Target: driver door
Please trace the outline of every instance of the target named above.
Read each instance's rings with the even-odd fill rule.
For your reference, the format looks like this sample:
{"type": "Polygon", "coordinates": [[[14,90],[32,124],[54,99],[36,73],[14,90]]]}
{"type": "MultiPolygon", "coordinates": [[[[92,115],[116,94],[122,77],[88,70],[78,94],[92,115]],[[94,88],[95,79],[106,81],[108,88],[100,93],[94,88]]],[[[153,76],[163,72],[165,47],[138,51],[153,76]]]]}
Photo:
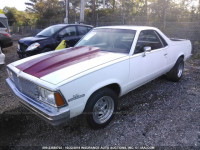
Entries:
{"type": "Polygon", "coordinates": [[[167,61],[167,45],[164,45],[157,32],[153,30],[144,30],[142,31],[141,31],[137,42],[135,50],[134,55],[130,57],[130,78],[129,76],[130,84],[130,88],[134,89],[156,78],[164,73],[166,69],[167,61]],[[147,52],[143,52],[145,47],[151,47],[151,51],[147,52]]]}

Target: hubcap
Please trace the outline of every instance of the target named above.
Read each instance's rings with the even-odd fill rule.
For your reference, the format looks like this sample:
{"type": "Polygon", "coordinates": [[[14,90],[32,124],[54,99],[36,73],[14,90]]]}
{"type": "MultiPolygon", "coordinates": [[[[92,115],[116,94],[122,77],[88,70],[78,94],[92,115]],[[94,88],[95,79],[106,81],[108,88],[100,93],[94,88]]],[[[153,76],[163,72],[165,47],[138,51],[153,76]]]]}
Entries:
{"type": "Polygon", "coordinates": [[[112,115],[114,111],[114,101],[111,97],[107,96],[103,96],[105,97],[100,98],[96,103],[93,109],[93,119],[94,119],[96,123],[101,124],[102,124],[109,120],[112,115]]]}
{"type": "Polygon", "coordinates": [[[179,78],[182,76],[183,70],[183,63],[180,63],[178,69],[178,74],[177,74],[179,78]]]}

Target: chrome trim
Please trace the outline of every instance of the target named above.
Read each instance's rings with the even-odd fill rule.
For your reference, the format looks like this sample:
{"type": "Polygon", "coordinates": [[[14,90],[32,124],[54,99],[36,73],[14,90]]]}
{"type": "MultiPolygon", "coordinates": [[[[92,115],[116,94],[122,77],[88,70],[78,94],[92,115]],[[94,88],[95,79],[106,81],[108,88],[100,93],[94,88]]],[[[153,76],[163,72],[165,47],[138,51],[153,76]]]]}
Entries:
{"type": "Polygon", "coordinates": [[[52,125],[56,126],[65,123],[70,117],[70,112],[69,107],[55,108],[47,104],[40,102],[36,100],[31,99],[19,91],[14,84],[10,78],[7,78],[6,81],[12,90],[20,99],[20,103],[21,103],[27,108],[37,115],[38,116],[52,125]]]}

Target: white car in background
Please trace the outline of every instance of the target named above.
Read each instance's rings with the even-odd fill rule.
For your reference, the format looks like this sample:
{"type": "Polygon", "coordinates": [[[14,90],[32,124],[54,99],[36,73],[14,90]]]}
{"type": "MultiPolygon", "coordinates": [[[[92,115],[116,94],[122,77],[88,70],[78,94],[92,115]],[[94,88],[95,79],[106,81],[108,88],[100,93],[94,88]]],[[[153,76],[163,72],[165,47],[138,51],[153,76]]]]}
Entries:
{"type": "Polygon", "coordinates": [[[2,51],[2,48],[6,48],[10,46],[12,46],[13,42],[12,43],[11,35],[9,33],[8,19],[7,18],[4,14],[0,14],[0,64],[4,64],[5,62],[5,56],[2,51]]]}
{"type": "Polygon", "coordinates": [[[5,63],[5,56],[2,51],[1,46],[0,48],[0,65],[5,63]]]}
{"type": "Polygon", "coordinates": [[[83,39],[78,42],[74,48],[70,48],[63,50],[41,54],[21,60],[8,65],[8,72],[9,76],[7,82],[16,95],[20,97],[22,104],[53,125],[58,125],[65,122],[69,119],[79,115],[85,112],[89,124],[94,128],[101,128],[107,125],[113,117],[117,107],[118,102],[118,98],[154,79],[166,73],[169,80],[178,81],[181,79],[184,68],[184,63],[191,55],[191,42],[188,40],[183,40],[175,39],[171,40],[164,35],[161,31],[156,28],[151,27],[133,26],[111,26],[109,27],[102,27],[96,28],[89,32],[83,39]]]}

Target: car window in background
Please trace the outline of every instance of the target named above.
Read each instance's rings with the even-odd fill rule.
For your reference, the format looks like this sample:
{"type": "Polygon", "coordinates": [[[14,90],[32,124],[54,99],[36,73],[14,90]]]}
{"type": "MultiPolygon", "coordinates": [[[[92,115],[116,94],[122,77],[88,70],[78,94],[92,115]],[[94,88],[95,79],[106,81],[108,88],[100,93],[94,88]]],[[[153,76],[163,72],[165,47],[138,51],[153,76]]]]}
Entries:
{"type": "Polygon", "coordinates": [[[79,35],[84,35],[89,31],[92,29],[89,30],[88,27],[80,26],[78,26],[78,29],[79,35]]]}
{"type": "Polygon", "coordinates": [[[92,28],[93,27],[87,27],[87,31],[89,32],[92,28]]]}
{"type": "Polygon", "coordinates": [[[51,36],[64,27],[63,25],[57,25],[55,26],[51,26],[43,30],[39,33],[35,36],[47,37],[50,37],[51,36]]]}
{"type": "Polygon", "coordinates": [[[68,27],[59,32],[59,36],[64,37],[72,36],[76,36],[77,35],[76,31],[76,27],[75,26],[71,26],[69,27],[68,27]]]}
{"type": "Polygon", "coordinates": [[[3,24],[3,23],[0,22],[0,28],[6,28],[3,24]]]}
{"type": "Polygon", "coordinates": [[[85,36],[75,47],[82,46],[92,46],[100,48],[101,51],[105,51],[119,53],[124,53],[128,54],[130,51],[135,35],[136,31],[134,30],[116,29],[94,29],[85,36]]]}

